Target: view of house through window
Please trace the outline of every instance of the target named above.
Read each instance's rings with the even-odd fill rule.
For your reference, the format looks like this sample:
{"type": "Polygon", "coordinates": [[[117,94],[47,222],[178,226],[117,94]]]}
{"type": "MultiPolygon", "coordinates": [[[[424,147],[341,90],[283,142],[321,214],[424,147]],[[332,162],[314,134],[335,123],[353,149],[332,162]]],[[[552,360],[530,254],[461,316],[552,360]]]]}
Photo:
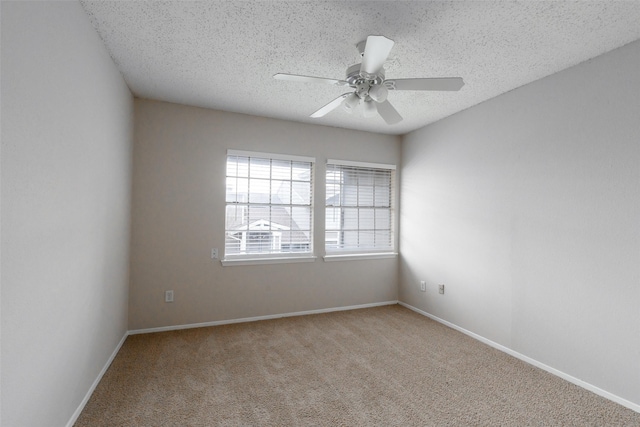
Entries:
{"type": "Polygon", "coordinates": [[[329,160],[327,164],[326,177],[325,249],[328,254],[332,252],[348,252],[352,253],[371,252],[388,252],[394,250],[393,222],[393,182],[395,165],[379,165],[333,160],[329,160]]]}
{"type": "Polygon", "coordinates": [[[249,257],[312,253],[312,180],[314,159],[302,157],[233,151],[229,150],[227,158],[226,190],[225,257],[249,257]]]}

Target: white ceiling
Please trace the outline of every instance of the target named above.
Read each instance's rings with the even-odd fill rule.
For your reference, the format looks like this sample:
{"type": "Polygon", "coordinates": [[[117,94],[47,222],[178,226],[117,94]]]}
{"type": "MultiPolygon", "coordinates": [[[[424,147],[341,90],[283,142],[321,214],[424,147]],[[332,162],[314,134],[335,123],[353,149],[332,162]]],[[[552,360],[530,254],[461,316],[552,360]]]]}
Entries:
{"type": "Polygon", "coordinates": [[[404,134],[508,91],[591,58],[640,38],[640,1],[359,1],[255,1],[83,1],[82,4],[135,96],[227,111],[390,134],[404,134]],[[458,92],[436,92],[398,91],[390,93],[389,100],[405,119],[397,125],[387,125],[380,117],[368,118],[338,109],[319,119],[308,118],[311,113],[346,91],[343,87],[317,84],[276,81],[271,77],[277,72],[343,79],[347,67],[361,61],[355,45],[369,35],[383,35],[396,41],[386,66],[386,78],[437,77],[462,76],[466,85],[458,92]]]}

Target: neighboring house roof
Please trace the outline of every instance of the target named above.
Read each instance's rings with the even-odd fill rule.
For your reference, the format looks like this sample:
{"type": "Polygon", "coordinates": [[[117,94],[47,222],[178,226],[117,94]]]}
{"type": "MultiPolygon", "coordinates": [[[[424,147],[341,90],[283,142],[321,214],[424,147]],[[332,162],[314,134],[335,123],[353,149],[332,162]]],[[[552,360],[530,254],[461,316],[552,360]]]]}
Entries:
{"type": "Polygon", "coordinates": [[[326,199],[326,203],[325,201],[326,206],[340,206],[341,200],[341,195],[342,194],[338,193],[326,199]]]}
{"type": "Polygon", "coordinates": [[[267,229],[265,222],[269,224],[274,231],[283,231],[281,243],[285,244],[294,243],[305,243],[309,242],[308,232],[302,231],[294,219],[284,206],[273,205],[269,206],[250,205],[246,208],[249,213],[245,212],[245,217],[230,220],[234,222],[227,222],[227,230],[236,230],[240,232],[248,230],[263,230],[267,229]]]}
{"type": "MultiPolygon", "coordinates": [[[[250,196],[250,204],[245,205],[242,217],[235,218],[227,217],[226,226],[227,231],[235,230],[239,233],[248,230],[269,230],[281,232],[281,244],[309,243],[310,239],[308,226],[306,231],[301,230],[294,215],[291,214],[285,204],[281,206],[278,204],[283,202],[282,197],[296,201],[306,199],[299,192],[295,185],[285,187],[281,186],[275,193],[258,193],[252,192],[250,196]]],[[[235,196],[244,201],[248,200],[249,195],[245,193],[239,193],[235,196]]],[[[301,175],[308,178],[311,173],[301,175]]],[[[234,239],[229,234],[226,239],[234,239]]]]}

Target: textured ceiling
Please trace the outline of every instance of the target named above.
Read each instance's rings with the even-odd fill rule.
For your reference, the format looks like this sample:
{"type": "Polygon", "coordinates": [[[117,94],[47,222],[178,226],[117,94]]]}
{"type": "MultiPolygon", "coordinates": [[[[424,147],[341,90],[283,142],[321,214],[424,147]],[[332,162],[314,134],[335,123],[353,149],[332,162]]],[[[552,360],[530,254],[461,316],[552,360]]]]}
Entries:
{"type": "Polygon", "coordinates": [[[508,91],[591,58],[640,38],[640,1],[518,1],[408,1],[311,1],[264,1],[260,2],[222,1],[187,2],[183,1],[81,1],[83,6],[135,96],[234,112],[390,134],[404,134],[508,91]],[[336,86],[278,81],[271,78],[276,72],[343,79],[347,67],[361,61],[355,45],[370,35],[383,35],[396,41],[385,67],[387,78],[436,77],[461,76],[466,84],[459,92],[390,92],[389,100],[405,119],[397,125],[387,125],[380,117],[368,118],[336,109],[323,118],[313,119],[308,115],[349,89],[336,86]]]}

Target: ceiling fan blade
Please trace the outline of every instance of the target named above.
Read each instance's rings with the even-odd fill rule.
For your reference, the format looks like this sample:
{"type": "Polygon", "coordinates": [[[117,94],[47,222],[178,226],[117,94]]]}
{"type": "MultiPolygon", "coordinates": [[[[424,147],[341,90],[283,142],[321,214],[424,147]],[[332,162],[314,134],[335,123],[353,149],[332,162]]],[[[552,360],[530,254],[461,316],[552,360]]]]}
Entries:
{"type": "Polygon", "coordinates": [[[365,47],[360,71],[362,76],[371,75],[376,75],[382,67],[388,56],[395,42],[383,36],[368,36],[365,47]]]}
{"type": "Polygon", "coordinates": [[[341,95],[337,98],[327,104],[309,116],[315,118],[323,117],[324,116],[341,105],[345,98],[349,96],[352,93],[346,93],[341,95]]]}
{"type": "Polygon", "coordinates": [[[461,89],[464,84],[463,78],[458,77],[452,77],[448,78],[420,78],[398,79],[393,79],[385,80],[384,83],[388,90],[416,90],[439,91],[457,91],[461,89]]]}
{"type": "Polygon", "coordinates": [[[275,80],[280,80],[296,82],[309,83],[320,83],[333,85],[338,86],[347,86],[350,84],[348,82],[341,80],[332,79],[324,78],[309,76],[297,75],[278,73],[273,76],[275,80]]]}
{"type": "Polygon", "coordinates": [[[395,109],[388,100],[377,104],[377,109],[380,116],[384,119],[387,124],[392,125],[398,123],[402,121],[402,117],[395,109]]]}

